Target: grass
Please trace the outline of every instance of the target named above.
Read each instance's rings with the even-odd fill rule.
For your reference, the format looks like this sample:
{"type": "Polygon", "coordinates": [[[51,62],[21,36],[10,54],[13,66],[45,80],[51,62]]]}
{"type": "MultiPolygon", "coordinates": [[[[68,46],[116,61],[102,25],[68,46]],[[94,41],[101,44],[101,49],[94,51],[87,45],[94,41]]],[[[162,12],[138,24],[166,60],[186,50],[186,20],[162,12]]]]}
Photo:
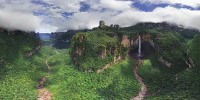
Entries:
{"type": "Polygon", "coordinates": [[[151,59],[155,59],[156,58],[152,58],[150,59],[146,59],[143,64],[139,70],[139,74],[143,79],[144,82],[147,86],[148,90],[148,94],[146,98],[144,99],[149,100],[198,100],[200,97],[199,92],[200,90],[199,85],[200,87],[199,80],[198,74],[193,72],[192,69],[181,71],[177,73],[168,72],[169,71],[162,71],[161,68],[162,68],[161,65],[159,65],[157,61],[155,65],[155,62],[151,59]],[[177,74],[177,78],[176,80],[176,75],[177,74]]]}

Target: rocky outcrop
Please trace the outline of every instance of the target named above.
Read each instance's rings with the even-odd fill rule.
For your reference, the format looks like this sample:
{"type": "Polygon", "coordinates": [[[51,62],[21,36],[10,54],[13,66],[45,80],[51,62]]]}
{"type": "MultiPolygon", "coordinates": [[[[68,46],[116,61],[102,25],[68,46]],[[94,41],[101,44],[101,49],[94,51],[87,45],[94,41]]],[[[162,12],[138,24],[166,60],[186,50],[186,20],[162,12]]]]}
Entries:
{"type": "Polygon", "coordinates": [[[130,41],[125,39],[126,37],[128,40],[128,36],[124,36],[124,41],[123,39],[122,44],[120,43],[119,38],[116,32],[109,32],[103,31],[99,32],[99,30],[95,31],[89,32],[75,34],[73,37],[71,45],[71,49],[70,52],[72,60],[78,69],[83,71],[86,72],[101,72],[97,70],[107,69],[108,65],[113,65],[119,61],[124,55],[127,50],[123,49],[125,48],[128,48],[130,45],[130,41]],[[122,46],[123,43],[125,47],[122,46]],[[128,45],[126,44],[127,42],[128,44],[128,45]]]}
{"type": "MultiPolygon", "coordinates": [[[[92,30],[87,32],[81,33],[80,32],[76,34],[75,35],[72,40],[71,51],[71,55],[72,59],[75,63],[81,70],[83,69],[96,71],[99,69],[106,69],[110,63],[108,62],[117,62],[117,60],[116,60],[119,56],[124,57],[128,54],[128,51],[133,52],[133,55],[136,55],[138,47],[138,36],[141,36],[141,51],[143,54],[148,56],[152,53],[156,53],[157,57],[159,57],[158,60],[164,65],[168,67],[171,67],[175,65],[179,65],[183,63],[185,64],[184,58],[185,56],[184,48],[181,42],[182,38],[180,34],[176,33],[177,31],[173,32],[169,31],[163,31],[162,28],[171,30],[172,28],[169,24],[165,23],[158,24],[158,23],[152,24],[154,23],[140,23],[134,26],[122,28],[119,28],[119,30],[114,29],[114,28],[118,28],[120,26],[111,24],[110,26],[106,26],[104,21],[100,21],[99,23],[99,27],[97,27],[92,30]],[[175,60],[180,60],[179,62],[173,61],[175,60]]],[[[192,64],[192,61],[188,62],[192,64]]]]}
{"type": "Polygon", "coordinates": [[[163,57],[159,57],[158,60],[160,63],[168,67],[171,67],[172,65],[173,64],[163,59],[163,57]]]}
{"type": "Polygon", "coordinates": [[[78,39],[79,37],[79,42],[83,42],[83,40],[87,40],[86,36],[82,34],[80,35],[79,35],[78,39]]]}
{"type": "Polygon", "coordinates": [[[99,24],[99,26],[100,28],[105,26],[105,22],[104,21],[100,21],[99,24]]]}
{"type": "Polygon", "coordinates": [[[189,57],[189,63],[192,65],[190,66],[194,66],[194,63],[191,57],[189,57]]]}
{"type": "Polygon", "coordinates": [[[123,46],[124,47],[128,47],[126,48],[130,47],[130,40],[128,36],[127,35],[123,35],[121,43],[123,46]]]}
{"type": "MultiPolygon", "coordinates": [[[[75,48],[74,53],[79,55],[80,57],[82,55],[85,49],[84,45],[77,45],[75,48]]],[[[87,39],[86,36],[85,36],[81,34],[80,36],[79,34],[79,37],[77,39],[80,44],[84,41],[88,40],[87,39]]]]}
{"type": "Polygon", "coordinates": [[[84,48],[80,47],[76,47],[75,52],[77,54],[81,56],[83,54],[84,50],[84,48]]]}
{"type": "Polygon", "coordinates": [[[106,50],[106,46],[103,46],[101,52],[100,56],[102,59],[106,59],[105,58],[107,54],[106,50]]]}
{"type": "Polygon", "coordinates": [[[186,64],[190,67],[188,68],[194,67],[194,63],[191,57],[190,58],[189,56],[188,61],[186,61],[186,64]]]}

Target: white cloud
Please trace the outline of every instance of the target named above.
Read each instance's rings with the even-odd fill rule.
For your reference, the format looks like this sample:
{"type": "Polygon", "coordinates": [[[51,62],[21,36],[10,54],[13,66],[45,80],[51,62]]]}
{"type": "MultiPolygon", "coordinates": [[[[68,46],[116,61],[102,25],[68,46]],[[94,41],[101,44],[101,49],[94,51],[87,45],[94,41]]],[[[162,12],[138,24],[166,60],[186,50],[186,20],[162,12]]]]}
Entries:
{"type": "Polygon", "coordinates": [[[25,13],[13,11],[5,10],[0,10],[0,27],[1,27],[13,30],[14,29],[18,29],[27,31],[31,31],[35,30],[36,27],[40,26],[40,24],[41,20],[37,17],[32,15],[31,13],[25,13]]]}
{"type": "Polygon", "coordinates": [[[81,7],[80,2],[87,1],[85,0],[42,0],[45,2],[49,4],[51,4],[57,7],[60,7],[61,10],[68,12],[79,12],[80,7],[80,5],[81,7]]]}
{"type": "Polygon", "coordinates": [[[150,4],[148,3],[155,4],[159,4],[163,3],[172,4],[179,4],[189,6],[195,8],[200,7],[200,0],[138,0],[143,3],[146,3],[150,4]]]}
{"type": "Polygon", "coordinates": [[[56,32],[58,28],[58,27],[53,26],[48,24],[42,24],[34,30],[36,31],[34,32],[39,33],[37,32],[42,33],[47,33],[56,32]]]}
{"type": "Polygon", "coordinates": [[[191,27],[196,28],[200,30],[200,20],[198,20],[200,17],[200,11],[196,10],[191,11],[193,10],[184,9],[180,9],[172,7],[167,7],[163,8],[158,8],[151,12],[138,11],[132,10],[128,10],[116,15],[115,12],[110,11],[104,12],[92,12],[82,13],[78,13],[73,16],[68,20],[65,22],[68,23],[64,27],[71,29],[72,28],[78,29],[79,28],[93,28],[94,26],[98,26],[98,21],[100,20],[104,20],[108,25],[113,23],[114,24],[118,24],[122,26],[128,26],[133,25],[139,22],[161,22],[166,21],[177,24],[183,25],[186,27],[191,27]]]}
{"type": "Polygon", "coordinates": [[[113,10],[123,11],[125,10],[134,9],[131,7],[132,1],[126,1],[112,0],[100,0],[99,7],[100,8],[105,8],[113,10]]]}
{"type": "MultiPolygon", "coordinates": [[[[99,20],[104,20],[108,24],[118,24],[122,26],[128,26],[133,25],[139,22],[158,22],[167,21],[183,25],[188,27],[192,27],[200,29],[200,21],[197,19],[200,18],[200,10],[178,9],[173,7],[157,8],[151,12],[146,12],[138,10],[132,7],[133,1],[129,0],[40,0],[43,4],[33,3],[29,0],[0,0],[0,27],[4,27],[12,29],[20,29],[28,31],[33,30],[43,32],[48,32],[58,31],[62,31],[70,29],[75,29],[92,28],[98,26],[99,20]],[[81,1],[87,4],[91,7],[87,12],[81,12],[79,11],[81,7],[81,1]],[[73,12],[74,14],[68,18],[61,15],[62,12],[73,12]],[[36,16],[33,13],[33,11],[43,11],[43,13],[36,16]],[[51,6],[43,6],[45,4],[50,5],[51,6]]],[[[144,0],[143,3],[149,2],[149,4],[154,3],[158,4],[162,2],[167,2],[173,4],[179,3],[184,5],[197,6],[200,4],[200,1],[194,0],[189,1],[183,0],[165,0],[167,1],[161,0],[144,0]]],[[[38,0],[34,0],[37,2],[38,0]]]]}

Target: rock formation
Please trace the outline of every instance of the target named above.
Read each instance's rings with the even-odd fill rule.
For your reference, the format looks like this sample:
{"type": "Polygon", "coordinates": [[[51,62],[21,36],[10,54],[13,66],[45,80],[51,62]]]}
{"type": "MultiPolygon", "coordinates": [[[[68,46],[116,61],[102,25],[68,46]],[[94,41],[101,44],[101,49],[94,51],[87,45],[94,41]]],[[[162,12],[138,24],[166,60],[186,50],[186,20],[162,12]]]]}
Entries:
{"type": "Polygon", "coordinates": [[[127,35],[123,35],[121,43],[123,46],[124,47],[130,47],[130,40],[127,35]]]}
{"type": "Polygon", "coordinates": [[[100,28],[105,26],[105,22],[104,21],[100,21],[99,24],[99,26],[100,28]]]}
{"type": "MultiPolygon", "coordinates": [[[[173,29],[172,26],[168,25],[164,23],[160,24],[142,23],[143,24],[140,23],[134,26],[122,28],[119,28],[119,25],[115,24],[115,25],[111,24],[110,26],[106,26],[104,21],[100,21],[99,23],[99,27],[93,29],[92,31],[79,33],[73,36],[71,47],[71,55],[72,59],[79,69],[83,70],[96,71],[102,69],[108,68],[107,64],[108,65],[111,65],[119,61],[119,59],[122,59],[126,57],[129,51],[133,49],[138,49],[138,37],[141,36],[141,52],[144,53],[151,53],[151,48],[158,58],[159,58],[158,61],[169,68],[173,68],[174,65],[178,64],[185,63],[185,50],[182,44],[181,43],[182,39],[180,34],[174,33],[169,31],[173,29]],[[159,28],[163,29],[161,30],[157,29],[154,29],[154,27],[159,28]],[[164,28],[163,30],[164,26],[166,26],[165,30],[164,28]],[[179,60],[176,63],[175,60],[179,60]]],[[[179,29],[175,25],[176,29],[179,29]]],[[[133,51],[137,53],[138,52],[133,50],[133,51]]]]}

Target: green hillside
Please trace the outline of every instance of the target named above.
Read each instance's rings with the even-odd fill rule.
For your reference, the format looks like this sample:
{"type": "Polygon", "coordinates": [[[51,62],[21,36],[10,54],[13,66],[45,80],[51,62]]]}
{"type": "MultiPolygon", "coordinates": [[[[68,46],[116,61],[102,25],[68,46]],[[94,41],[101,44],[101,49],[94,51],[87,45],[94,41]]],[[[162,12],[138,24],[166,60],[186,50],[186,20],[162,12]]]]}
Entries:
{"type": "Polygon", "coordinates": [[[141,23],[128,27],[119,27],[119,25],[112,25],[108,26],[101,22],[101,25],[91,30],[79,30],[60,33],[54,33],[51,36],[50,42],[57,43],[52,46],[47,43],[42,45],[42,43],[37,34],[29,32],[0,30],[0,87],[0,99],[5,100],[36,100],[38,97],[40,89],[37,88],[43,76],[47,78],[43,85],[42,89],[45,89],[52,94],[51,98],[54,100],[64,100],[68,99],[83,100],[129,100],[134,97],[140,92],[141,84],[135,76],[135,68],[140,67],[138,70],[138,76],[140,76],[148,91],[144,100],[198,100],[200,97],[199,93],[200,80],[199,75],[200,61],[200,51],[199,46],[200,36],[198,31],[194,29],[186,29],[172,24],[164,23],[141,23]],[[141,47],[142,56],[138,57],[139,42],[138,42],[140,36],[141,42],[141,47]],[[138,64],[140,58],[142,65],[138,64]],[[64,45],[58,44],[62,42],[64,45]],[[71,43],[69,48],[68,49],[69,43],[71,43]],[[65,42],[67,40],[70,42],[65,42]]]}
{"type": "Polygon", "coordinates": [[[111,35],[115,34],[112,32],[112,33],[105,31],[101,30],[97,30],[95,31],[80,33],[78,33],[73,37],[71,47],[71,56],[76,65],[81,67],[78,68],[81,70],[90,70],[95,71],[102,67],[106,64],[110,63],[110,62],[114,61],[114,56],[120,56],[118,55],[123,54],[124,51],[119,50],[121,46],[118,40],[118,38],[115,38],[111,35]]]}
{"type": "Polygon", "coordinates": [[[200,39],[200,34],[198,34],[198,36],[197,34],[191,42],[189,46],[190,46],[189,53],[189,57],[190,55],[194,63],[195,67],[196,69],[197,67],[197,71],[199,67],[200,69],[200,50],[199,45],[200,47],[200,41],[199,43],[200,39]]]}
{"type": "Polygon", "coordinates": [[[31,60],[26,58],[25,55],[28,52],[32,51],[39,42],[35,37],[27,33],[18,31],[19,32],[14,32],[14,34],[8,34],[12,32],[8,32],[5,30],[2,32],[0,32],[0,81],[1,86],[0,91],[0,99],[2,100],[21,99],[28,99],[33,100],[37,97],[37,92],[35,87],[37,83],[35,80],[37,73],[36,69],[37,67],[31,60]]]}

